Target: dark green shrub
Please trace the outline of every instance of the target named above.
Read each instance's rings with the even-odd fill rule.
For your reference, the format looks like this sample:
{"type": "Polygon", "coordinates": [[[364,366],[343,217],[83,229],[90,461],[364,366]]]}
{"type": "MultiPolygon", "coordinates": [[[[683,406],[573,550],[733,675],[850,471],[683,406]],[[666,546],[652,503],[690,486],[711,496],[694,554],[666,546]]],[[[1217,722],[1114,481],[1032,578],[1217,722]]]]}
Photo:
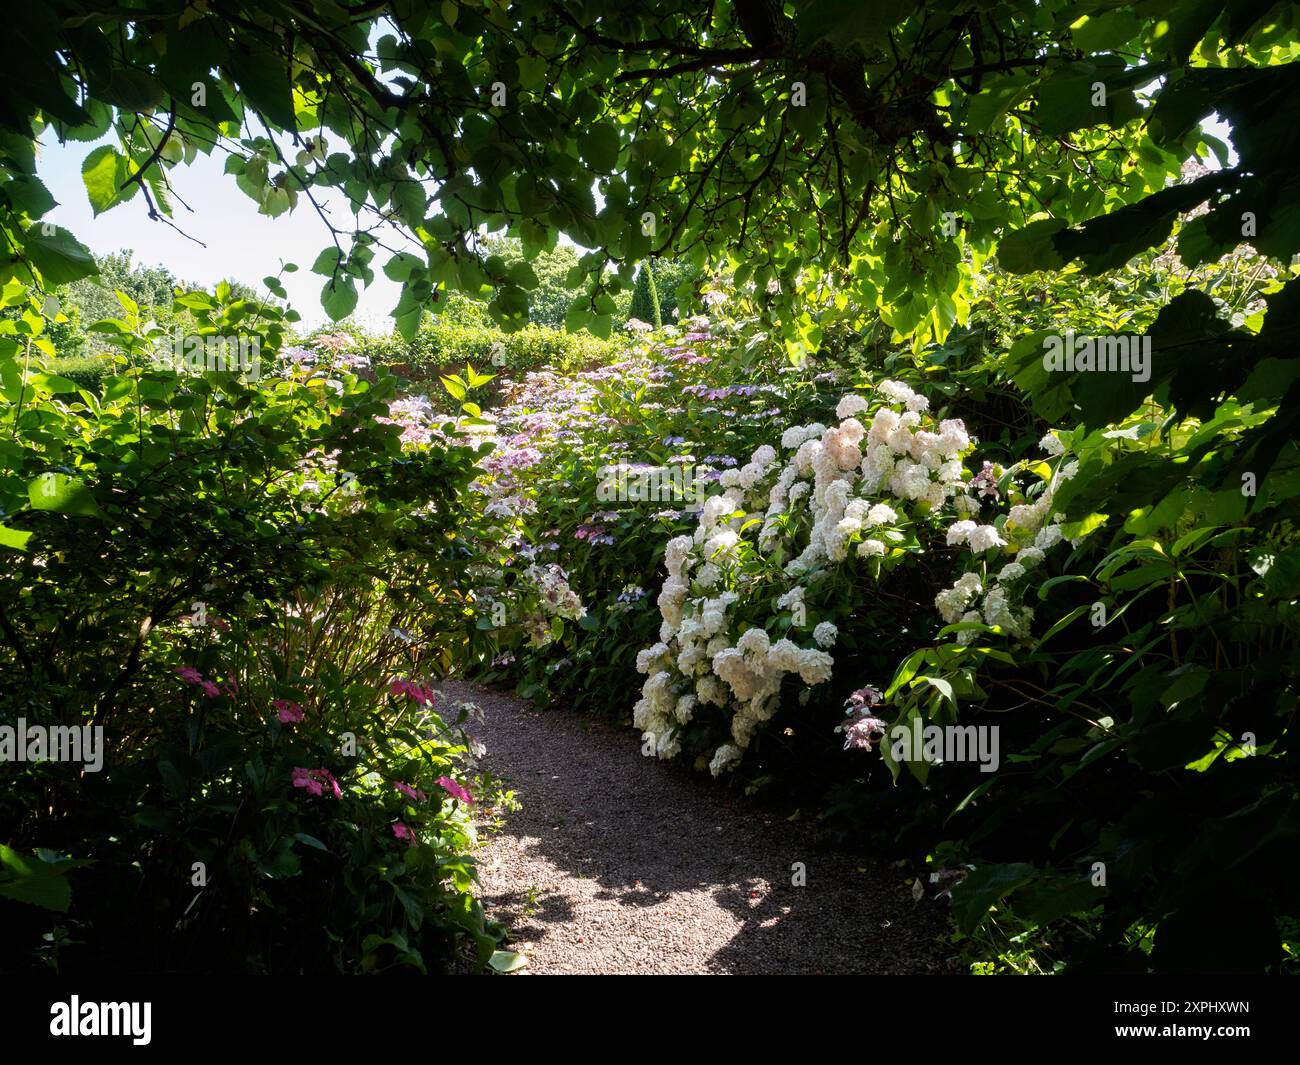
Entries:
{"type": "MultiPolygon", "coordinates": [[[[251,381],[225,371],[190,374],[141,366],[156,335],[136,310],[104,331],[130,362],[95,395],[79,396],[65,379],[22,373],[18,339],[0,336],[0,422],[14,429],[0,458],[0,631],[0,726],[103,729],[102,763],[86,773],[78,760],[4,761],[0,771],[0,920],[9,931],[0,947],[0,970],[15,973],[43,962],[64,972],[348,972],[442,967],[462,943],[483,963],[497,940],[473,895],[472,828],[462,804],[465,748],[453,718],[439,718],[423,678],[448,652],[442,641],[464,550],[457,501],[472,475],[472,450],[431,444],[390,408],[395,382],[383,372],[371,383],[325,363],[251,381]]],[[[181,297],[200,328],[219,336],[255,336],[269,366],[285,329],[278,311],[254,308],[223,287],[221,299],[195,292],[181,297]]],[[[40,304],[34,295],[24,306],[19,328],[36,331],[40,304]]]]}

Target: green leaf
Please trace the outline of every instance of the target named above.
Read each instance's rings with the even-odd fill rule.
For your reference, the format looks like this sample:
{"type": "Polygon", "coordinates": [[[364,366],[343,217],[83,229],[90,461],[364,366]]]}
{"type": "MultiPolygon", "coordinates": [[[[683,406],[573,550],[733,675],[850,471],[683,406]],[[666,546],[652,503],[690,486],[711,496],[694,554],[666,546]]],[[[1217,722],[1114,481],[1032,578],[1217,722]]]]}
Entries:
{"type": "Polygon", "coordinates": [[[579,138],[580,151],[585,162],[594,170],[601,173],[610,173],[617,167],[620,139],[617,129],[610,124],[600,124],[590,128],[579,138]]]}
{"type": "Polygon", "coordinates": [[[315,273],[325,276],[331,276],[335,273],[343,259],[342,253],[338,247],[327,247],[320,252],[310,269],[315,273]]]}
{"type": "Polygon", "coordinates": [[[501,973],[508,973],[517,971],[527,965],[528,961],[527,957],[521,953],[506,951],[494,951],[489,960],[489,964],[492,969],[501,973]]]}
{"type": "Polygon", "coordinates": [[[939,692],[940,696],[950,704],[954,710],[958,709],[954,689],[950,681],[939,677],[921,676],[914,683],[919,684],[923,683],[929,685],[939,692]]]}
{"type": "Polygon", "coordinates": [[[1043,219],[1032,223],[1003,237],[998,246],[997,254],[999,266],[1011,273],[1021,274],[1050,269],[1061,269],[1066,263],[1055,247],[1052,237],[1065,228],[1065,222],[1058,219],[1043,219]]]}
{"type": "Polygon", "coordinates": [[[19,530],[0,524],[0,545],[14,550],[23,551],[27,550],[27,545],[33,533],[27,531],[19,530]]]}
{"type": "Polygon", "coordinates": [[[66,913],[71,901],[71,888],[66,879],[64,867],[39,860],[26,859],[7,846],[0,845],[0,897],[35,905],[51,911],[66,913]]]}
{"type": "Polygon", "coordinates": [[[322,290],[321,302],[324,310],[333,321],[342,320],[352,313],[359,301],[354,278],[341,275],[328,281],[322,290]]]}
{"type": "Polygon", "coordinates": [[[82,177],[95,217],[127,198],[139,187],[134,183],[125,190],[119,191],[133,171],[130,161],[109,144],[96,149],[87,155],[82,166],[82,177]]]}
{"type": "Polygon", "coordinates": [[[1023,863],[998,864],[986,863],[976,867],[951,891],[952,910],[960,932],[968,936],[973,934],[991,907],[1008,894],[1033,879],[1036,874],[1034,866],[1023,863]]]}
{"type": "Polygon", "coordinates": [[[44,184],[33,176],[19,175],[6,182],[0,189],[15,208],[33,219],[41,217],[56,206],[56,202],[44,184]]]}
{"type": "Polygon", "coordinates": [[[82,516],[103,516],[98,505],[84,483],[61,473],[45,473],[32,480],[28,486],[29,503],[33,509],[82,516]]]}
{"type": "MultiPolygon", "coordinates": [[[[383,272],[391,281],[402,282],[406,281],[414,270],[423,269],[424,263],[418,257],[410,253],[403,252],[395,255],[387,261],[383,268],[383,272]]],[[[329,268],[326,272],[332,271],[332,263],[329,268]]]]}
{"type": "Polygon", "coordinates": [[[90,251],[83,245],[65,228],[46,223],[36,223],[25,232],[22,251],[41,274],[47,284],[56,286],[65,284],[98,274],[99,270],[90,251]]]}
{"type": "Polygon", "coordinates": [[[242,93],[256,110],[280,128],[292,131],[296,126],[287,59],[269,50],[254,50],[248,52],[232,51],[229,62],[230,70],[242,93]]]}

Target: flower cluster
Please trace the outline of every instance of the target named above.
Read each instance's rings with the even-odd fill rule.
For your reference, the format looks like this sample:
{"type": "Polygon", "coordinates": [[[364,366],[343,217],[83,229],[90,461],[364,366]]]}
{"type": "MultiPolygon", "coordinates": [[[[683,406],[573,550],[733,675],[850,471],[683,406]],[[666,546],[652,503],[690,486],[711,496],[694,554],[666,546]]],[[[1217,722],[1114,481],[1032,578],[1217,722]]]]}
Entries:
{"type": "Polygon", "coordinates": [[[198,687],[210,698],[216,698],[222,695],[232,696],[238,693],[238,686],[233,676],[229,676],[225,688],[221,687],[216,681],[204,678],[199,671],[190,666],[177,667],[174,671],[183,681],[198,687]]]}
{"type": "Polygon", "coordinates": [[[586,609],[580,598],[569,585],[567,572],[558,565],[553,563],[544,566],[531,564],[522,574],[521,583],[533,593],[528,597],[537,605],[525,613],[522,619],[522,626],[531,645],[537,647],[546,645],[552,640],[551,617],[579,621],[586,615],[586,609]]]}
{"type": "Polygon", "coordinates": [[[332,773],[326,769],[316,769],[294,768],[291,775],[293,788],[303,788],[309,795],[319,797],[323,795],[327,786],[335,799],[341,797],[341,788],[332,773]]]}
{"type": "Polygon", "coordinates": [[[390,695],[395,698],[406,697],[414,701],[418,706],[432,706],[435,701],[435,691],[412,680],[396,678],[390,682],[390,695]]]}
{"type": "MultiPolygon", "coordinates": [[[[932,419],[928,399],[900,381],[883,381],[869,394],[851,392],[836,407],[837,424],[792,425],[781,435],[782,461],[772,446],[758,447],[747,464],[722,474],[719,493],[705,500],[693,535],[670,538],[664,551],[667,576],[657,600],[662,619],[658,642],[638,653],[637,669],[647,676],[633,714],[646,753],[669,759],[680,752],[685,728],[703,726],[702,708],[710,706],[709,720],[725,722],[730,736],[708,763],[714,775],[736,765],[760,726],[777,712],[784,677],[795,675],[805,688],[800,700],[831,677],[839,627],[825,617],[812,625],[811,642],[797,638],[810,606],[807,597],[822,587],[838,569],[856,560],[875,577],[924,550],[965,549],[966,571],[934,601],[944,623],[976,620],[1016,639],[1027,636],[1033,612],[1022,604],[1024,576],[1061,536],[1052,516],[1052,493],[1073,467],[1062,468],[1034,502],[1013,506],[1007,515],[981,521],[982,499],[998,500],[995,471],[987,463],[973,480],[964,463],[975,444],[960,419],[932,419]],[[989,571],[995,554],[1016,557],[989,571]],[[783,573],[786,584],[773,590],[774,573],[783,573]],[[778,571],[771,558],[787,559],[778,571]]],[[[843,729],[848,747],[874,747],[885,727],[872,709],[880,702],[878,691],[861,689],[843,729]]]]}
{"type": "MultiPolygon", "coordinates": [[[[960,575],[952,587],[940,591],[934,605],[945,623],[971,625],[957,634],[958,643],[970,643],[983,626],[996,627],[1006,635],[1023,640],[1029,636],[1034,610],[1023,602],[1029,573],[1039,567],[1048,552],[1063,540],[1060,514],[1054,513],[1053,500],[1058,488],[1077,473],[1077,463],[1072,461],[1059,466],[1033,502],[1022,502],[1011,506],[1000,531],[993,525],[980,525],[969,520],[958,521],[948,528],[948,544],[965,544],[976,556],[997,547],[1013,557],[998,567],[987,565],[984,573],[972,568],[960,575]]],[[[1064,455],[1064,446],[1056,435],[1048,433],[1039,444],[1052,458],[1064,455]]]]}

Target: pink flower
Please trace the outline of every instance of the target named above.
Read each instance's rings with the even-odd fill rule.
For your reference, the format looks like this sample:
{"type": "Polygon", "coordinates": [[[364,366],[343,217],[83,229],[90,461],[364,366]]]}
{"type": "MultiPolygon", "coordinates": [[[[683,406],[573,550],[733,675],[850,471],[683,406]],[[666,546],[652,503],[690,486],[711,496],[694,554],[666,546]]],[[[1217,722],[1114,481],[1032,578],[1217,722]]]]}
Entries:
{"type": "Polygon", "coordinates": [[[399,840],[403,840],[414,841],[414,836],[411,830],[404,823],[398,822],[391,826],[394,836],[399,840]]]}
{"type": "Polygon", "coordinates": [[[853,692],[845,702],[853,708],[850,712],[868,707],[879,705],[883,700],[882,692],[873,687],[867,686],[853,692]]]}
{"type": "Polygon", "coordinates": [[[199,685],[208,697],[215,698],[222,694],[220,688],[213,681],[203,680],[199,685]]]}
{"type": "Polygon", "coordinates": [[[323,796],[325,783],[330,786],[333,795],[337,798],[341,796],[341,790],[337,782],[331,773],[325,769],[310,770],[305,768],[295,768],[292,772],[292,779],[293,787],[305,789],[310,796],[323,796]]]}
{"type": "Polygon", "coordinates": [[[461,785],[447,776],[443,776],[437,781],[438,785],[454,797],[465,803],[472,803],[473,799],[469,791],[461,785]]]}
{"type": "Polygon", "coordinates": [[[178,667],[173,671],[187,683],[195,684],[199,684],[203,682],[203,677],[198,671],[191,667],[185,666],[178,667]]]}
{"type": "Polygon", "coordinates": [[[871,715],[863,715],[858,717],[845,727],[845,748],[874,750],[887,731],[888,725],[881,719],[871,715]]]}
{"type": "Polygon", "coordinates": [[[305,788],[309,795],[318,796],[322,795],[322,786],[314,777],[314,772],[305,768],[295,768],[292,772],[293,788],[305,788]]]}
{"type": "Polygon", "coordinates": [[[304,712],[298,704],[285,700],[274,700],[271,706],[277,711],[279,721],[283,723],[296,723],[302,721],[304,717],[304,712]]]}
{"type": "Polygon", "coordinates": [[[420,705],[434,705],[434,694],[431,689],[425,688],[412,680],[394,679],[390,684],[390,694],[394,697],[407,696],[420,705]]]}
{"type": "Polygon", "coordinates": [[[413,801],[423,801],[427,799],[427,795],[423,791],[416,789],[405,783],[399,781],[394,784],[395,788],[413,801]]]}

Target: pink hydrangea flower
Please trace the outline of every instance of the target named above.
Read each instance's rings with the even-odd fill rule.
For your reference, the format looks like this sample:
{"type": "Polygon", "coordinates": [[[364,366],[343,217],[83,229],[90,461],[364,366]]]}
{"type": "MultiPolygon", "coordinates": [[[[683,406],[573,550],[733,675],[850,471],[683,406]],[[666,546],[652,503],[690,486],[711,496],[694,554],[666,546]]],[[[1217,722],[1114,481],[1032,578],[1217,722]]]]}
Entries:
{"type": "Polygon", "coordinates": [[[277,712],[279,721],[283,723],[296,723],[302,721],[304,717],[304,712],[298,704],[285,700],[276,700],[272,702],[272,706],[277,712]]]}
{"type": "Polygon", "coordinates": [[[859,749],[874,750],[887,731],[888,725],[881,719],[871,715],[864,715],[857,718],[845,727],[845,749],[859,749]]]}
{"type": "Polygon", "coordinates": [[[303,788],[311,795],[319,797],[322,793],[322,784],[314,778],[313,771],[299,767],[293,769],[292,774],[293,788],[303,788]]]}
{"type": "Polygon", "coordinates": [[[394,784],[396,789],[413,801],[425,801],[428,797],[422,790],[416,789],[405,783],[399,781],[394,784]]]}
{"type": "Polygon", "coordinates": [[[309,795],[320,796],[324,794],[324,787],[328,785],[334,797],[339,798],[341,794],[341,789],[330,771],[323,769],[310,770],[302,767],[293,769],[292,774],[293,787],[305,789],[309,795]]]}
{"type": "Polygon", "coordinates": [[[443,776],[437,781],[438,785],[454,797],[465,803],[472,803],[473,799],[469,791],[461,785],[447,776],[443,776]]]}
{"type": "Polygon", "coordinates": [[[394,697],[407,696],[420,705],[434,705],[434,694],[431,689],[425,688],[414,681],[401,679],[394,679],[390,684],[390,694],[394,697]]]}

